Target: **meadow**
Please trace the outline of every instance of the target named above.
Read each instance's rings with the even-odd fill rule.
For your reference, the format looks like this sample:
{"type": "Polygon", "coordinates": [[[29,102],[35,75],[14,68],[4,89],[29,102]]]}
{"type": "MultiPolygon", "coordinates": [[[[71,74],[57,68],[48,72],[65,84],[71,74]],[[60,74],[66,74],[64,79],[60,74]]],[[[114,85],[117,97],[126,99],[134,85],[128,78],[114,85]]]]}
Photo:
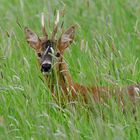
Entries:
{"type": "Polygon", "coordinates": [[[70,73],[75,81],[87,86],[95,85],[102,86],[120,86],[139,83],[140,81],[140,0],[64,0],[0,0],[0,140],[14,140],[18,139],[25,140],[105,140],[136,140],[140,139],[140,115],[139,102],[136,106],[137,121],[134,117],[129,102],[126,97],[127,106],[124,114],[113,97],[107,104],[95,104],[94,102],[89,104],[83,104],[79,101],[76,101],[74,106],[68,102],[64,107],[54,102],[46,85],[42,80],[43,76],[38,68],[36,56],[33,50],[29,48],[25,38],[23,30],[25,26],[29,26],[41,36],[41,28],[40,17],[42,12],[44,12],[46,16],[46,23],[49,34],[51,34],[55,17],[56,10],[64,11],[65,15],[60,18],[60,22],[66,28],[73,24],[78,24],[74,42],[65,54],[65,58],[69,66],[70,73]]]}

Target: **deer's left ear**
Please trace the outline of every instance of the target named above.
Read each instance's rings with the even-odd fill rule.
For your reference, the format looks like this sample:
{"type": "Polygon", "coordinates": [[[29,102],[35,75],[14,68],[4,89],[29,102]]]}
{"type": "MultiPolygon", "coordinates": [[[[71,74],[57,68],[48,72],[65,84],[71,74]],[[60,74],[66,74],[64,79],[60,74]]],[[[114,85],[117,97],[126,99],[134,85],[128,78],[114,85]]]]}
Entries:
{"type": "Polygon", "coordinates": [[[60,52],[62,51],[69,46],[72,42],[73,41],[75,32],[76,26],[72,26],[66,30],[61,36],[59,40],[59,43],[58,48],[60,52]]]}
{"type": "Polygon", "coordinates": [[[38,48],[39,50],[38,46],[39,47],[40,40],[39,39],[37,35],[35,35],[37,34],[33,32],[30,28],[26,27],[25,26],[25,30],[24,28],[26,39],[30,46],[31,47],[37,50],[38,48]]]}

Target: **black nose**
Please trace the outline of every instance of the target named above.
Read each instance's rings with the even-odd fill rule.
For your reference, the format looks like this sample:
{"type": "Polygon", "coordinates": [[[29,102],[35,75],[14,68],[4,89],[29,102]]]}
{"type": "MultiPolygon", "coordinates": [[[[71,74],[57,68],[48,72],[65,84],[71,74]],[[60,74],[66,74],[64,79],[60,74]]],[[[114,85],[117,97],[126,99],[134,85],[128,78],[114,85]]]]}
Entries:
{"type": "Polygon", "coordinates": [[[42,64],[42,66],[41,71],[44,72],[49,72],[49,71],[51,68],[51,64],[45,63],[46,64],[42,64]]]}

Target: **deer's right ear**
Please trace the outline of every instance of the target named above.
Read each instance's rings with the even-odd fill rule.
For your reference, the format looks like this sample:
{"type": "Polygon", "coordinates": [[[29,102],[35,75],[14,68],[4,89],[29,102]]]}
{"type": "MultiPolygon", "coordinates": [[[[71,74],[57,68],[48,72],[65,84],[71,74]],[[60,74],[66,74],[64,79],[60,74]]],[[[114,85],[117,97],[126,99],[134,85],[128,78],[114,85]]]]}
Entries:
{"type": "Polygon", "coordinates": [[[39,49],[38,48],[40,42],[39,38],[36,34],[36,33],[33,32],[30,28],[26,27],[25,28],[24,30],[26,39],[30,46],[31,47],[35,49],[39,49]]]}
{"type": "Polygon", "coordinates": [[[72,26],[65,31],[61,36],[59,40],[59,43],[58,48],[60,52],[63,52],[64,50],[65,49],[71,44],[74,38],[75,28],[76,30],[76,25],[74,25],[72,26]]]}

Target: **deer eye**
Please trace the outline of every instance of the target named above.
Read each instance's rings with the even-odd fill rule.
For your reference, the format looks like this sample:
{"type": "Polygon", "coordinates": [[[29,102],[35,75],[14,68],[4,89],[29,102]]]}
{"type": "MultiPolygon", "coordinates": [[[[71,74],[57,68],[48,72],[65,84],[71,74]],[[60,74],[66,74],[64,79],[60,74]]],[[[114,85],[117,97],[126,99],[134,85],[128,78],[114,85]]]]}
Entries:
{"type": "Polygon", "coordinates": [[[56,54],[56,57],[60,57],[60,53],[58,51],[56,54]]]}
{"type": "Polygon", "coordinates": [[[38,57],[40,58],[42,56],[41,53],[37,53],[38,57]]]}

